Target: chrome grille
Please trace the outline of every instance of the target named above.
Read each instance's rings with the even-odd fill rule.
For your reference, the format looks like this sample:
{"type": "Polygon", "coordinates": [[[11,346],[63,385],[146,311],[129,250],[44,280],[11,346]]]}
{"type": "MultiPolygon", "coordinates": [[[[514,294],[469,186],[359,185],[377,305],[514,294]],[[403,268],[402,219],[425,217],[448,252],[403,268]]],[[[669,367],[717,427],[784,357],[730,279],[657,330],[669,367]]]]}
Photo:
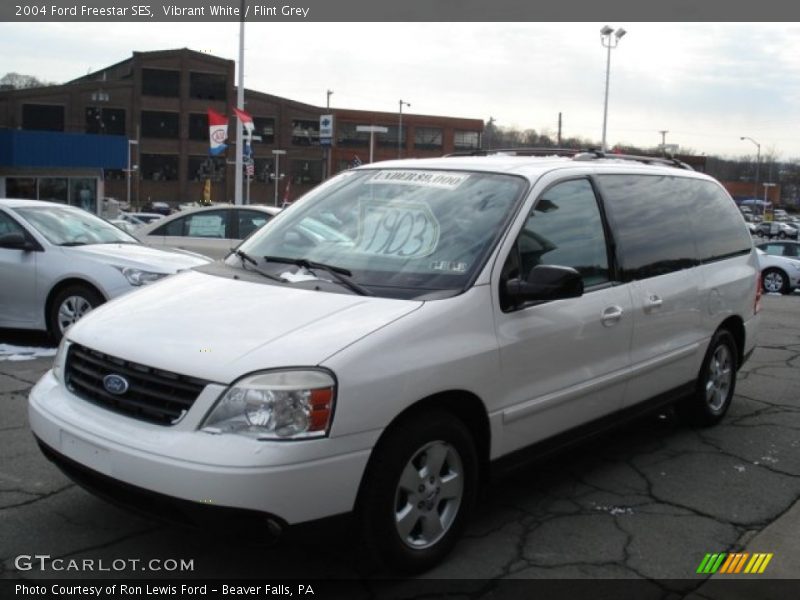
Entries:
{"type": "Polygon", "coordinates": [[[116,412],[142,420],[163,425],[171,425],[177,422],[193,404],[199,394],[209,382],[128,361],[73,343],[69,349],[66,362],[65,379],[68,389],[81,398],[116,412]],[[123,393],[110,393],[104,383],[104,378],[110,375],[116,375],[125,379],[128,385],[123,393]]]}

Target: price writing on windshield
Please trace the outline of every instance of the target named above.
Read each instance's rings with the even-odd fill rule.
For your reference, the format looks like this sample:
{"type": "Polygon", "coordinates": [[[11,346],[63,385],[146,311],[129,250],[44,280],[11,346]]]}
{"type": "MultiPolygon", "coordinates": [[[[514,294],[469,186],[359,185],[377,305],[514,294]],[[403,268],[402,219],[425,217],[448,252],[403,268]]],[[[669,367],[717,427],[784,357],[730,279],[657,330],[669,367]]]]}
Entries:
{"type": "Polygon", "coordinates": [[[361,206],[361,230],[356,246],[359,251],[370,254],[403,258],[414,258],[423,257],[433,253],[438,244],[440,228],[439,223],[426,204],[418,203],[378,203],[369,202],[361,206]]]}

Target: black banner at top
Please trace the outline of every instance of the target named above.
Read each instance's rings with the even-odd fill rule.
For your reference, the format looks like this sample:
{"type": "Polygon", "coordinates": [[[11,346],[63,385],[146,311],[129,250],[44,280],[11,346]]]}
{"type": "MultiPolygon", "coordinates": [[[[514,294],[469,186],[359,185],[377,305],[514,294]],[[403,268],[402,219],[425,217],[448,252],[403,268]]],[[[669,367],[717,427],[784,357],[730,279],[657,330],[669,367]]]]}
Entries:
{"type": "Polygon", "coordinates": [[[557,2],[549,0],[404,0],[398,1],[348,0],[173,0],[4,0],[0,4],[0,21],[15,22],[215,22],[244,20],[250,22],[551,22],[557,21],[576,22],[619,20],[627,21],[714,22],[745,22],[800,21],[800,3],[783,0],[715,0],[700,2],[693,0],[672,0],[668,2],[643,2],[639,0],[574,0],[570,2],[557,2]]]}

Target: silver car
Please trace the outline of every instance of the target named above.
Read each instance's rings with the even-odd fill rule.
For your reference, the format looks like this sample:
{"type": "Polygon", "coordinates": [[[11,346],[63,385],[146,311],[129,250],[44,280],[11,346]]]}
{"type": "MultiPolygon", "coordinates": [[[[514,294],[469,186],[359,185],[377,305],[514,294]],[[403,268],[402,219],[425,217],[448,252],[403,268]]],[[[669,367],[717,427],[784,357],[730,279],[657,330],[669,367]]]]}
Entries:
{"type": "Polygon", "coordinates": [[[215,259],[223,258],[245,238],[268,222],[280,209],[272,207],[254,206],[215,205],[184,210],[139,228],[134,235],[143,243],[149,246],[164,248],[174,248],[196,252],[215,259]]]}
{"type": "Polygon", "coordinates": [[[187,253],[169,252],[145,247],[130,235],[106,221],[78,208],[43,201],[0,199],[0,327],[23,329],[47,330],[55,340],[60,340],[65,330],[86,313],[101,303],[181,270],[208,263],[207,258],[187,253]]]}

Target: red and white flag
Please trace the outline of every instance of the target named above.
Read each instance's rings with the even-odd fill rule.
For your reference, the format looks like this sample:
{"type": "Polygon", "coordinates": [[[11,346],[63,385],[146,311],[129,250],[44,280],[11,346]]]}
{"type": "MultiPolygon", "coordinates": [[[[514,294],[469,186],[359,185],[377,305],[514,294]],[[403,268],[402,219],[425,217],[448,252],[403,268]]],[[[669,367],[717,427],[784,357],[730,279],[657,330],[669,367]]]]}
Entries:
{"type": "Polygon", "coordinates": [[[254,125],[252,117],[247,113],[243,111],[233,107],[234,112],[241,122],[248,134],[252,134],[254,130],[254,125]]]}
{"type": "Polygon", "coordinates": [[[210,144],[210,153],[213,155],[221,154],[227,146],[224,142],[227,138],[228,119],[211,109],[208,109],[209,134],[210,144]]]}

